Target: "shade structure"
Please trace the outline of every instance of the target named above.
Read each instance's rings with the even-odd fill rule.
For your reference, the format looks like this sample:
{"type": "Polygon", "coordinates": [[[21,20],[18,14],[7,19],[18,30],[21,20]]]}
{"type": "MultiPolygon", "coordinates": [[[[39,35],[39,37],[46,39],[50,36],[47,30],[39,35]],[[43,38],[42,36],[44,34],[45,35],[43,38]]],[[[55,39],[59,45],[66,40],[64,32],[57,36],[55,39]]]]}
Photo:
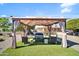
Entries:
{"type": "Polygon", "coordinates": [[[50,25],[60,22],[65,22],[65,18],[13,18],[14,20],[18,20],[22,23],[26,25],[50,25]]]}
{"type": "MultiPolygon", "coordinates": [[[[24,18],[12,17],[13,23],[13,39],[12,44],[13,42],[12,47],[12,48],[16,48],[16,33],[15,26],[16,28],[15,23],[15,21],[19,21],[19,22],[24,24],[27,25],[32,25],[30,26],[35,25],[50,25],[48,26],[49,32],[49,37],[51,34],[50,30],[51,32],[50,28],[51,30],[51,26],[49,26],[57,23],[61,23],[59,22],[63,23],[63,21],[66,25],[66,19],[64,18],[24,18]]],[[[64,29],[63,25],[62,28],[63,29],[64,29]]],[[[63,30],[62,32],[64,32],[63,30]]],[[[63,42],[63,44],[64,44],[64,43],[63,42]]]]}

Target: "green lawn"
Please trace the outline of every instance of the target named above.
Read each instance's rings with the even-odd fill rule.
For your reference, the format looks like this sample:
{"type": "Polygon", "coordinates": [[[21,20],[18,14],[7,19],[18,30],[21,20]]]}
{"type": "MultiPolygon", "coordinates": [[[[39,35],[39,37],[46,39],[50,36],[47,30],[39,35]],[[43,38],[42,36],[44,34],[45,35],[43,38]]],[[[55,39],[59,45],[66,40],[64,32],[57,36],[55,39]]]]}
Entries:
{"type": "Polygon", "coordinates": [[[43,44],[39,45],[35,45],[25,46],[23,43],[19,42],[18,42],[17,46],[18,44],[18,48],[14,49],[12,49],[10,48],[3,52],[3,54],[0,54],[0,55],[5,56],[5,55],[8,56],[79,56],[79,52],[75,51],[74,49],[68,48],[63,48],[59,45],[54,45],[56,44],[52,45],[54,44],[50,45],[41,45],[43,44]]]}

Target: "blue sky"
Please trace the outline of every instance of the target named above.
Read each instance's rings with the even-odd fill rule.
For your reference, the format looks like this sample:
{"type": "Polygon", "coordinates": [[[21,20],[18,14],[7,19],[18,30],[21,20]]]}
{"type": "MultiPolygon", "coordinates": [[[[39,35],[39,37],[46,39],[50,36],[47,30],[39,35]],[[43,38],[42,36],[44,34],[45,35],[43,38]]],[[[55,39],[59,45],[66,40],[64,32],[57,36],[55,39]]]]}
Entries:
{"type": "Polygon", "coordinates": [[[79,4],[75,3],[1,3],[0,6],[0,16],[14,16],[18,17],[23,16],[23,17],[30,16],[37,16],[40,17],[38,16],[43,17],[61,17],[72,18],[77,17],[78,19],[79,15],[79,4]]]}

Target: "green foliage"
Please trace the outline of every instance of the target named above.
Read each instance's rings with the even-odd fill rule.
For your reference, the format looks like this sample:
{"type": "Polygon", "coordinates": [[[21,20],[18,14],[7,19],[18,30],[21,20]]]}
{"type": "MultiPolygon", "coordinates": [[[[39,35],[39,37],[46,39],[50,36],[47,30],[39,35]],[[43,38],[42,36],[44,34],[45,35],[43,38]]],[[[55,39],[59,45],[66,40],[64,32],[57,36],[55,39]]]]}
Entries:
{"type": "Polygon", "coordinates": [[[20,25],[17,27],[16,31],[23,31],[24,30],[24,26],[21,22],[20,25]]]}
{"type": "Polygon", "coordinates": [[[0,27],[7,26],[6,24],[8,23],[8,19],[4,18],[0,18],[0,27]]]}
{"type": "Polygon", "coordinates": [[[1,27],[3,31],[7,31],[10,25],[11,26],[10,22],[9,24],[9,19],[7,18],[0,18],[0,29],[1,27]]]}
{"type": "Polygon", "coordinates": [[[72,30],[74,30],[79,29],[79,18],[75,19],[72,19],[68,20],[66,25],[67,27],[65,28],[72,30]]]}

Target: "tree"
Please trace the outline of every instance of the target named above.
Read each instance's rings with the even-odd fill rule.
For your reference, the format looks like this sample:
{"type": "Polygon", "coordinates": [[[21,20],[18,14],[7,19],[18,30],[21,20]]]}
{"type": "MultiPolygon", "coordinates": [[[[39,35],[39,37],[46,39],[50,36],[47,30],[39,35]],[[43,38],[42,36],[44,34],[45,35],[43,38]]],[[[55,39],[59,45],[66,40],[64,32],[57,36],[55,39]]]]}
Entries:
{"type": "Polygon", "coordinates": [[[16,31],[23,31],[24,29],[24,24],[20,23],[21,24],[17,26],[16,31]]]}
{"type": "Polygon", "coordinates": [[[7,31],[10,25],[11,26],[10,22],[9,24],[9,19],[7,18],[0,18],[0,27],[3,31],[7,31]]]}
{"type": "Polygon", "coordinates": [[[75,30],[79,29],[79,18],[75,18],[77,19],[72,19],[68,20],[66,25],[67,27],[66,26],[67,29],[75,31],[75,30]]]}

